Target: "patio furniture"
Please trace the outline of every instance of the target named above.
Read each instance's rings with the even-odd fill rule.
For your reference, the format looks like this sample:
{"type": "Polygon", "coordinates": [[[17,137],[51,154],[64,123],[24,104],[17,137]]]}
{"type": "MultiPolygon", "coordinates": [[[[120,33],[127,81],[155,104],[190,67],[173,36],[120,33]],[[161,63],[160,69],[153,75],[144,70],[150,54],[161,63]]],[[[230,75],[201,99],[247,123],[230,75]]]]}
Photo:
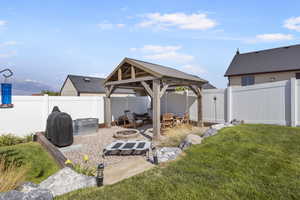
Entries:
{"type": "Polygon", "coordinates": [[[166,128],[169,127],[169,128],[173,127],[175,122],[174,115],[173,113],[165,113],[164,115],[163,113],[162,120],[162,128],[166,128]]]}
{"type": "Polygon", "coordinates": [[[135,119],[138,120],[142,120],[144,124],[145,123],[153,121],[152,120],[148,113],[139,114],[137,113],[133,113],[135,119]]]}
{"type": "Polygon", "coordinates": [[[134,117],[133,112],[132,114],[129,110],[125,110],[127,111],[124,111],[125,115],[124,126],[126,128],[137,128],[139,126],[143,125],[143,120],[138,120],[134,117]],[[127,122],[129,123],[126,123],[127,122]]]}
{"type": "Polygon", "coordinates": [[[184,115],[182,119],[182,122],[180,123],[184,123],[182,124],[187,123],[188,125],[189,121],[189,113],[185,112],[187,113],[184,113],[184,115]]]}

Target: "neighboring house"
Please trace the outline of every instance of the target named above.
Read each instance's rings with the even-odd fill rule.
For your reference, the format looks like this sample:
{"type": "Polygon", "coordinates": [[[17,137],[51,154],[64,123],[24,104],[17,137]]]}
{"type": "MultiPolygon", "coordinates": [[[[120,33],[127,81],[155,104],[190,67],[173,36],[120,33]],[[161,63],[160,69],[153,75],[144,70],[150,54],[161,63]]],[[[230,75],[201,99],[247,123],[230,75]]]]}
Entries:
{"type": "Polygon", "coordinates": [[[206,83],[202,85],[202,89],[206,90],[207,89],[217,89],[217,88],[208,82],[209,83],[206,83]]]}
{"type": "MultiPolygon", "coordinates": [[[[68,75],[60,91],[61,96],[105,96],[104,80],[106,80],[103,78],[91,77],[87,76],[69,75],[68,75]]],[[[116,89],[113,94],[112,96],[135,96],[135,92],[133,90],[129,89],[116,89]]]]}
{"type": "Polygon", "coordinates": [[[237,52],[232,61],[225,74],[225,77],[228,77],[229,82],[228,83],[229,86],[243,86],[277,81],[288,80],[293,77],[300,79],[300,45],[295,45],[291,46],[277,48],[246,53],[241,53],[237,52]]]}

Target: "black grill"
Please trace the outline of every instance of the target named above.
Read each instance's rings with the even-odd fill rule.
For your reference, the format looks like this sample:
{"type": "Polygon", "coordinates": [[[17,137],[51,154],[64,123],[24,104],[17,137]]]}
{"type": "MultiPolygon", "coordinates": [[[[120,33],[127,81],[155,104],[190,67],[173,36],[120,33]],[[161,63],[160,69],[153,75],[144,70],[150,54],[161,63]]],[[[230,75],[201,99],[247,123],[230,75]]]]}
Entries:
{"type": "Polygon", "coordinates": [[[50,142],[59,147],[67,146],[71,145],[73,142],[73,134],[72,119],[70,115],[66,113],[60,111],[57,106],[55,106],[52,111],[52,113],[48,116],[46,128],[46,136],[50,142]]]}

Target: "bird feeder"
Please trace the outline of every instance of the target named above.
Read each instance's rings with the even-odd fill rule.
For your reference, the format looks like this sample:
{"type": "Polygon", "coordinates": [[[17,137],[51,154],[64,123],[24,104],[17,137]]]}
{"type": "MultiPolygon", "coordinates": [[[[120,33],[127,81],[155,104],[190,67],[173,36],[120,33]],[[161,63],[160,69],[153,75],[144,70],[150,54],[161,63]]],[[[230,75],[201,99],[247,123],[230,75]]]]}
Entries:
{"type": "Polygon", "coordinates": [[[0,108],[11,108],[13,107],[12,100],[12,84],[7,82],[7,79],[13,75],[13,72],[9,69],[5,69],[1,71],[0,70],[0,75],[2,72],[4,77],[4,81],[5,82],[1,83],[1,103],[0,108]]]}

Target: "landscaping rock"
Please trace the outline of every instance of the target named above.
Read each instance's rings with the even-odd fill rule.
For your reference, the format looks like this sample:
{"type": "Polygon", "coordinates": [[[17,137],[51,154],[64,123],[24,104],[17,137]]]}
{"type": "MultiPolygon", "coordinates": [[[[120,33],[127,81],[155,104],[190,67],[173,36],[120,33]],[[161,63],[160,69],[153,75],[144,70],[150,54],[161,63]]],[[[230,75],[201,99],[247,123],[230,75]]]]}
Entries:
{"type": "Polygon", "coordinates": [[[20,200],[24,199],[23,196],[24,198],[24,194],[25,193],[14,190],[10,190],[12,191],[5,192],[0,194],[0,200],[20,200]]]}
{"type": "Polygon", "coordinates": [[[239,120],[233,119],[231,122],[232,125],[237,125],[244,124],[244,121],[243,120],[239,120]]]}
{"type": "Polygon", "coordinates": [[[182,153],[182,150],[180,148],[174,147],[164,147],[157,150],[157,152],[158,162],[160,163],[169,161],[174,160],[182,153]]]}
{"type": "Polygon", "coordinates": [[[203,138],[202,138],[199,136],[194,134],[190,134],[188,135],[187,135],[185,139],[180,143],[179,148],[181,148],[183,150],[189,148],[191,145],[196,144],[201,144],[203,138]]]}
{"type": "Polygon", "coordinates": [[[216,133],[217,135],[218,130],[213,128],[211,128],[206,131],[204,133],[202,137],[204,138],[215,135],[216,133]]]}
{"type": "Polygon", "coordinates": [[[31,182],[26,182],[22,184],[23,185],[18,186],[16,190],[22,192],[27,193],[38,188],[39,187],[38,185],[31,182]]]}
{"type": "Polygon", "coordinates": [[[15,190],[11,190],[11,191],[0,194],[0,200],[52,200],[53,198],[53,196],[50,191],[46,189],[42,189],[34,187],[27,186],[25,190],[27,190],[30,192],[23,192],[15,190]],[[30,187],[30,189],[28,188],[30,187]]]}
{"type": "Polygon", "coordinates": [[[53,196],[56,196],[64,194],[70,192],[74,190],[77,190],[82,188],[96,186],[96,182],[95,177],[92,177],[80,174],[76,172],[70,168],[67,167],[62,169],[45,180],[41,183],[40,184],[40,188],[48,189],[52,192],[53,196]]]}
{"type": "Polygon", "coordinates": [[[212,125],[211,128],[214,129],[219,130],[228,126],[230,125],[228,124],[229,125],[225,124],[214,124],[216,125],[212,125]]]}

